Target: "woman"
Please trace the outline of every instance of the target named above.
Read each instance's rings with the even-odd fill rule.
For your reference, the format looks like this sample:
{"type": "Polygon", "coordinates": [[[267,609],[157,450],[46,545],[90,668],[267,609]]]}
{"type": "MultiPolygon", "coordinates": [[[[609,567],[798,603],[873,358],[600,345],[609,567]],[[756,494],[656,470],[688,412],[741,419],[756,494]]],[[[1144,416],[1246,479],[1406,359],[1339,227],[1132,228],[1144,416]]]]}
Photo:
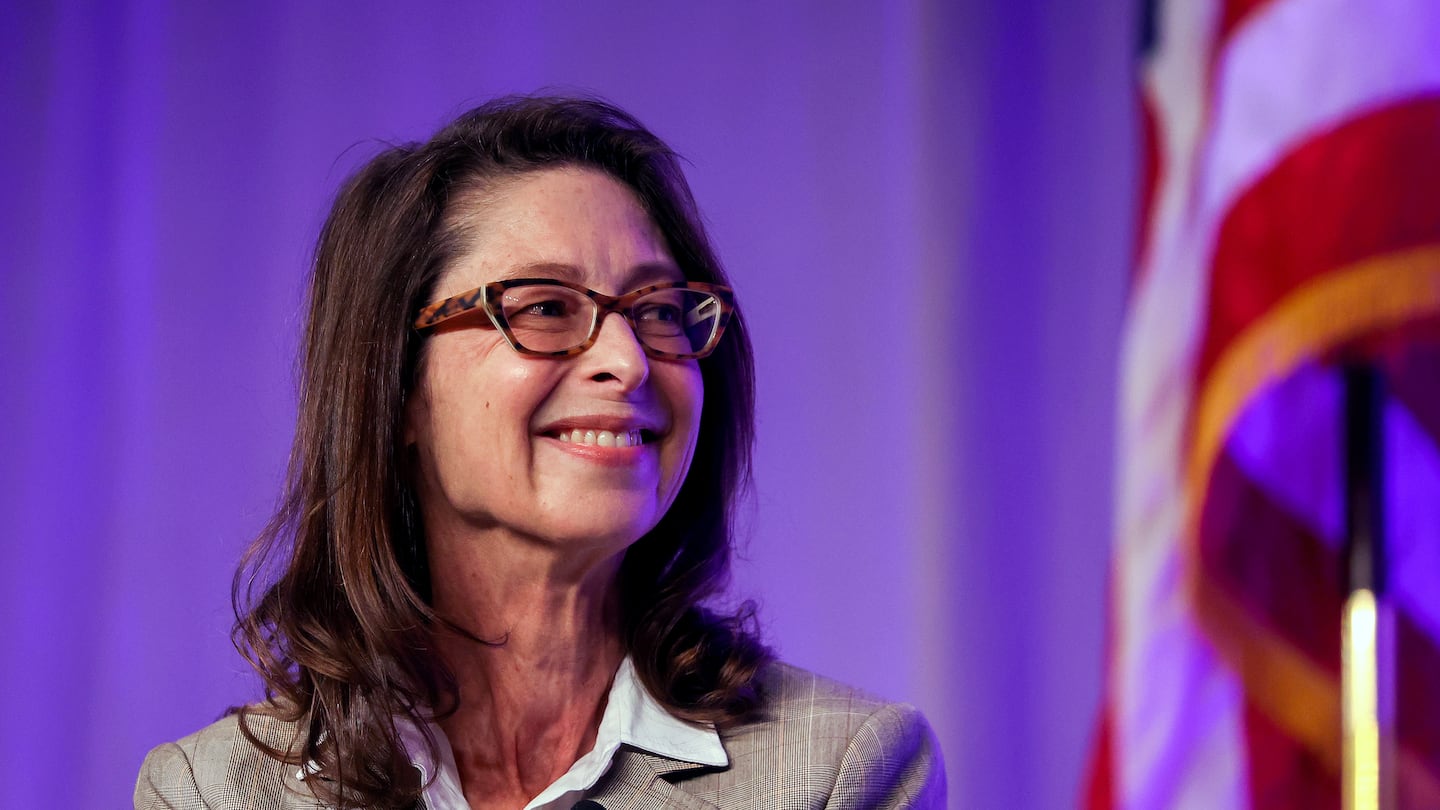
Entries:
{"type": "Polygon", "coordinates": [[[285,504],[236,576],[237,644],[264,678],[268,697],[189,737],[150,752],[137,783],[135,807],[287,807],[568,808],[587,797],[606,807],[928,807],[943,804],[943,777],[933,736],[918,714],[774,661],[750,630],[749,608],[732,615],[703,607],[728,576],[732,506],[747,476],[753,427],[752,360],[745,330],[673,152],[624,112],[592,99],[510,98],[469,111],[425,144],[391,148],[366,165],[343,189],[320,237],[311,291],[297,429],[285,504]]]}

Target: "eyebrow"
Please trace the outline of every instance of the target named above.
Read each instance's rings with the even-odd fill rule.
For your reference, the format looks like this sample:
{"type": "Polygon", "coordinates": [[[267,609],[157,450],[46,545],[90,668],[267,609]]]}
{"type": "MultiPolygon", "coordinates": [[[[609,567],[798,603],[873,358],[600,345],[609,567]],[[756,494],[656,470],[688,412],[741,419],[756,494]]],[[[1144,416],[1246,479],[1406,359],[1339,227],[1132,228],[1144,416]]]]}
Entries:
{"type": "Polygon", "coordinates": [[[495,280],[507,280],[517,278],[541,277],[548,278],[555,278],[567,281],[576,282],[581,274],[579,269],[573,265],[553,262],[534,262],[512,267],[501,273],[495,280]]]}
{"type": "MultiPolygon", "coordinates": [[[[553,278],[587,286],[584,279],[584,273],[576,266],[563,263],[541,261],[529,263],[513,267],[501,273],[496,280],[505,280],[519,278],[553,278]]],[[[670,262],[659,261],[642,263],[632,267],[624,277],[622,287],[626,290],[635,289],[648,284],[669,281],[683,281],[687,278],[677,265],[670,262]]]]}

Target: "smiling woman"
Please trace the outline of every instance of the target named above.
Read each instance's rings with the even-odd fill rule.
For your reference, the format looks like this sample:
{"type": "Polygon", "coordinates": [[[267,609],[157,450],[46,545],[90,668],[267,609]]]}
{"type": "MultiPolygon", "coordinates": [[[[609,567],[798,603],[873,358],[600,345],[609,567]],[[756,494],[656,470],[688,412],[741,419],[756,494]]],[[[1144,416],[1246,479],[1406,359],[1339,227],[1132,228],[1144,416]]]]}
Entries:
{"type": "MultiPolygon", "coordinates": [[[[550,557],[544,576],[595,578],[598,594],[626,546],[658,524],[673,502],[690,465],[700,427],[703,386],[697,353],[686,346],[685,356],[652,361],[649,351],[683,348],[650,328],[635,330],[628,324],[652,322],[614,312],[600,318],[592,296],[551,282],[526,284],[483,293],[490,322],[476,318],[430,337],[422,354],[420,379],[409,405],[405,443],[418,451],[416,487],[433,563],[481,553],[489,574],[508,582],[537,581],[529,574],[510,577],[494,570],[495,560],[508,557],[508,537],[524,536],[540,544],[573,543],[576,547],[550,557]],[[635,431],[641,443],[617,448],[613,436],[635,431]],[[545,361],[518,351],[522,347],[574,359],[545,361]]],[[[436,283],[442,296],[542,265],[568,268],[567,277],[612,294],[684,279],[659,232],[628,188],[600,170],[552,167],[513,178],[489,193],[482,213],[469,217],[471,245],[436,283]]],[[[444,615],[486,615],[490,608],[446,611],[450,595],[438,591],[433,606],[444,615]]],[[[672,288],[641,296],[647,317],[672,288]]],[[[464,596],[477,592],[466,582],[464,596]]]]}
{"type": "Polygon", "coordinates": [[[587,99],[510,98],[469,111],[426,143],[394,148],[373,159],[343,189],[321,235],[310,294],[299,418],[284,506],[250,552],[236,577],[236,641],[265,681],[266,698],[199,732],[151,751],[136,786],[135,807],[567,808],[585,798],[609,807],[939,807],[945,787],[933,735],[918,713],[774,661],[753,633],[750,607],[728,614],[708,606],[729,574],[732,508],[747,478],[753,428],[752,359],[744,324],[672,152],[632,118],[610,105],[587,99]]]}

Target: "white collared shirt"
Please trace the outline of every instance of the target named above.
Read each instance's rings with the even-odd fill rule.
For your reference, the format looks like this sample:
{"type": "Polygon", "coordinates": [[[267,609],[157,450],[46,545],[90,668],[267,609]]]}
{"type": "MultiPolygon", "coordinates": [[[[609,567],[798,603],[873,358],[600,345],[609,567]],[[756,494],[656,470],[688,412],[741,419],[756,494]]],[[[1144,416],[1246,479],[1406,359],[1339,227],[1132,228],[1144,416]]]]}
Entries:
{"type": "MultiPolygon", "coordinates": [[[[636,675],[631,660],[626,656],[615,674],[593,748],[579,759],[562,775],[525,806],[524,810],[567,810],[595,785],[609,768],[620,745],[625,744],[672,759],[718,767],[728,765],[728,757],[718,734],[711,726],[688,723],[669,714],[646,690],[636,675]]],[[[464,797],[452,750],[442,730],[432,723],[429,729],[436,743],[438,762],[429,760],[422,732],[408,722],[400,726],[403,741],[414,765],[429,782],[423,795],[427,810],[470,810],[464,797]]]]}

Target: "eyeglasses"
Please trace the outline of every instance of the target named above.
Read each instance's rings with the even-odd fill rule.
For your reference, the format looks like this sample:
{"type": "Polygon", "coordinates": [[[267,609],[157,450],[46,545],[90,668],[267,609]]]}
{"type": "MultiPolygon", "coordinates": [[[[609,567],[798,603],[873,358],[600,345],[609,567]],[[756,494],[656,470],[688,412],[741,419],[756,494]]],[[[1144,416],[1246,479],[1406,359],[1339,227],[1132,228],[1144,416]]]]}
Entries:
{"type": "Polygon", "coordinates": [[[553,279],[526,278],[496,281],[423,307],[413,325],[423,331],[476,309],[481,308],[515,351],[528,355],[559,357],[579,354],[594,344],[605,315],[618,312],[626,319],[647,355],[660,359],[690,359],[706,357],[715,348],[733,311],[733,291],[727,287],[699,282],[673,282],[648,286],[617,297],[606,295],[575,284],[553,279]]]}

